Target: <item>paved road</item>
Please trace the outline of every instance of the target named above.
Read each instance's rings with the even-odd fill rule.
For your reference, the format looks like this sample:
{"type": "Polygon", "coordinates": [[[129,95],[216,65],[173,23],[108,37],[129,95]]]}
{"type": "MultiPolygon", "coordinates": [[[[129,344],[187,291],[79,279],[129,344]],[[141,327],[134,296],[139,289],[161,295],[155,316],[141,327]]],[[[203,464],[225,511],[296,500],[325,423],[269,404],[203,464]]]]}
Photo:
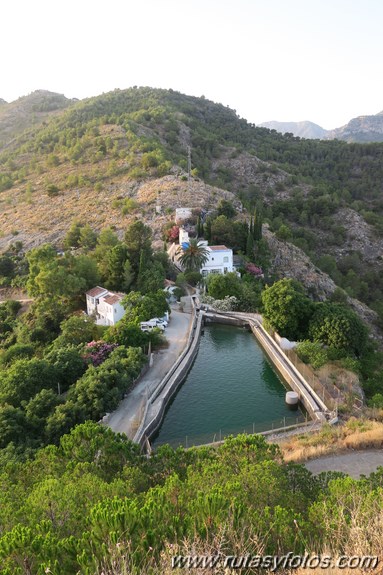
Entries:
{"type": "Polygon", "coordinates": [[[124,433],[132,440],[138,428],[144,409],[146,396],[152,392],[171,368],[182,352],[187,342],[191,320],[191,314],[179,311],[174,307],[171,314],[169,324],[165,331],[165,336],[169,343],[169,347],[154,354],[154,360],[153,365],[114,412],[107,417],[105,424],[116,432],[124,433]]]}
{"type": "Polygon", "coordinates": [[[345,473],[354,478],[358,478],[362,475],[368,475],[376,470],[378,466],[383,466],[383,449],[377,449],[375,450],[355,451],[350,453],[336,454],[309,461],[303,465],[313,473],[317,474],[323,471],[340,471],[345,473]]]}

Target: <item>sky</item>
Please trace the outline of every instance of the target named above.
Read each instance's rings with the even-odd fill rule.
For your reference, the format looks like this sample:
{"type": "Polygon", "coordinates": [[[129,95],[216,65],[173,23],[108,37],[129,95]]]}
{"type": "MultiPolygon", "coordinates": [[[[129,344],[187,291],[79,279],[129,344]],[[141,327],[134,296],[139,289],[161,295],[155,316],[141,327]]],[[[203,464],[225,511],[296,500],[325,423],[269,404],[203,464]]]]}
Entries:
{"type": "Polygon", "coordinates": [[[256,124],[266,121],[312,121],[327,129],[340,127],[356,116],[374,114],[383,110],[383,0],[64,0],[2,0],[0,7],[0,97],[10,102],[37,89],[44,89],[82,99],[118,88],[123,89],[136,85],[173,89],[189,95],[202,96],[235,109],[240,116],[256,124]]]}

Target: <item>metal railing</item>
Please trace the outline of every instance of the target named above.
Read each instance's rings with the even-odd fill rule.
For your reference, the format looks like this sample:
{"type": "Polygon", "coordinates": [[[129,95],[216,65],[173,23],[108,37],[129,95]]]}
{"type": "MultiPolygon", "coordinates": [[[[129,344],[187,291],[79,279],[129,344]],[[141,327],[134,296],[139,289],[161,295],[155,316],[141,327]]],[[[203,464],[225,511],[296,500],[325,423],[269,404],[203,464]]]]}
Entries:
{"type": "Polygon", "coordinates": [[[175,448],[181,446],[186,448],[194,446],[199,446],[223,441],[227,436],[237,436],[241,434],[246,434],[248,435],[273,431],[278,429],[278,431],[310,422],[312,422],[308,415],[299,414],[297,415],[287,416],[282,418],[266,422],[253,423],[239,428],[232,429],[218,430],[214,433],[213,432],[189,436],[184,436],[157,443],[154,439],[153,447],[157,448],[162,445],[168,444],[175,448]]]}
{"type": "Polygon", "coordinates": [[[329,411],[334,411],[336,408],[341,398],[341,392],[337,386],[327,381],[325,383],[318,377],[310,366],[304,363],[293,349],[288,349],[283,351],[294,366],[326,405],[329,411]]]}

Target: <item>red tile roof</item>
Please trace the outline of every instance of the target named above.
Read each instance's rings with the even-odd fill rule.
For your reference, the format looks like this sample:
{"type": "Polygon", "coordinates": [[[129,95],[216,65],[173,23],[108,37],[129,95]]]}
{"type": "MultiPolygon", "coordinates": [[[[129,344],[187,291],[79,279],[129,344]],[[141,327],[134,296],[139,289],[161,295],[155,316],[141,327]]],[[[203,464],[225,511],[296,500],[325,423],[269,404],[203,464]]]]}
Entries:
{"type": "Polygon", "coordinates": [[[108,291],[104,288],[99,286],[97,286],[86,292],[86,295],[88,295],[91,297],[95,297],[104,293],[108,291]]]}
{"type": "Polygon", "coordinates": [[[103,298],[104,301],[109,304],[112,305],[118,302],[120,302],[123,296],[118,294],[109,294],[103,298]]]}
{"type": "Polygon", "coordinates": [[[228,250],[228,248],[224,245],[220,245],[216,246],[209,246],[209,249],[215,251],[219,251],[228,250]]]}

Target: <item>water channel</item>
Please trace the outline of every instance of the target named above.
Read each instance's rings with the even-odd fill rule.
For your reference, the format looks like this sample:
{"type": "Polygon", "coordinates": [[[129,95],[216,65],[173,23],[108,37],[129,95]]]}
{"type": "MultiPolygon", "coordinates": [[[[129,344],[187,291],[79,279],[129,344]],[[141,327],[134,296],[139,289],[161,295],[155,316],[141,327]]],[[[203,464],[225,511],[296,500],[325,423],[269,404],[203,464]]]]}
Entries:
{"type": "Polygon", "coordinates": [[[188,446],[207,443],[221,439],[226,435],[245,432],[249,433],[262,431],[304,421],[304,415],[300,410],[292,412],[285,402],[286,388],[272,367],[252,333],[241,328],[217,324],[212,324],[205,327],[196,359],[184,382],[168,407],[162,425],[153,441],[154,446],[167,443],[175,447],[179,445],[188,446]]]}

